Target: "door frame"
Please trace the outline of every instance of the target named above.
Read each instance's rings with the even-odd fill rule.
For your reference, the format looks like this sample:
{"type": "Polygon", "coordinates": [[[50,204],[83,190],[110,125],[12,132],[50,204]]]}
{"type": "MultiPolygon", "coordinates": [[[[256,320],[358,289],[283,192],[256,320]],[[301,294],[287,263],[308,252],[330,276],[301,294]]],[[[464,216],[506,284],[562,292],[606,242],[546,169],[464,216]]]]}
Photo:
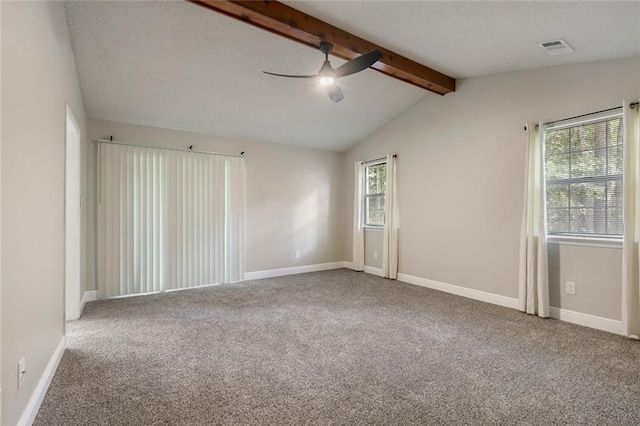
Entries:
{"type": "Polygon", "coordinates": [[[65,321],[78,319],[81,314],[81,223],[82,219],[81,202],[82,191],[81,172],[81,131],[68,104],[65,104],[66,108],[65,125],[65,198],[64,233],[65,237],[64,256],[64,303],[65,321]]]}

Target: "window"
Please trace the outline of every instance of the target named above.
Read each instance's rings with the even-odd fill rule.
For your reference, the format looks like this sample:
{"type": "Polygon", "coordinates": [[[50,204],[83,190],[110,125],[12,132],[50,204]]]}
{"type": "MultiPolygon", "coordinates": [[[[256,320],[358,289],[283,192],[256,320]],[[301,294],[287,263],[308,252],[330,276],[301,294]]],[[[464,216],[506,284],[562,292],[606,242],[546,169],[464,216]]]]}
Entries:
{"type": "Polygon", "coordinates": [[[365,207],[364,212],[364,226],[375,227],[383,227],[385,222],[384,213],[385,205],[386,185],[387,181],[386,176],[386,162],[368,163],[364,169],[365,176],[364,181],[365,188],[364,195],[365,198],[364,203],[365,207]]]}
{"type": "Polygon", "coordinates": [[[623,166],[623,133],[622,110],[616,109],[597,114],[545,125],[544,134],[547,222],[549,235],[559,235],[595,237],[622,238],[623,230],[622,180],[623,166]]]}

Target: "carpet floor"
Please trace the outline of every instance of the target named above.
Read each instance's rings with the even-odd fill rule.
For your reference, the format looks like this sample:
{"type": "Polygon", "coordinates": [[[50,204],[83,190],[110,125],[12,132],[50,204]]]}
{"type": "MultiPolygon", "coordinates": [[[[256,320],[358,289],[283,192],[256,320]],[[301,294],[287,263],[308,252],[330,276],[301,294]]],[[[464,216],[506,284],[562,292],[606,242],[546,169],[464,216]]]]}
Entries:
{"type": "Polygon", "coordinates": [[[529,425],[640,425],[640,342],[555,320],[545,320],[493,305],[349,270],[334,270],[169,293],[88,303],[81,319],[68,324],[68,345],[35,421],[34,425],[247,425],[314,424],[529,425]]]}

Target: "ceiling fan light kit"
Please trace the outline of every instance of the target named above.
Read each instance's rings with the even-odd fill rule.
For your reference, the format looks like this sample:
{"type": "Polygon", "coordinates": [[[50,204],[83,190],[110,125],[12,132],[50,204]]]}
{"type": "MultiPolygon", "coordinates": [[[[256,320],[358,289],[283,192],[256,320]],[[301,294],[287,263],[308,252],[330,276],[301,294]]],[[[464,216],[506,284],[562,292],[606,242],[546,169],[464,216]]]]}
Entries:
{"type": "Polygon", "coordinates": [[[320,84],[323,85],[328,85],[334,82],[334,78],[330,76],[323,76],[325,77],[320,77],[320,84]]]}
{"type": "Polygon", "coordinates": [[[324,41],[320,43],[320,50],[325,56],[324,62],[317,75],[288,75],[262,71],[266,74],[282,77],[291,78],[305,78],[318,79],[321,85],[325,86],[329,97],[333,101],[337,103],[344,99],[344,95],[341,89],[336,83],[337,79],[363,71],[373,65],[382,57],[382,53],[378,50],[372,50],[347,62],[336,69],[333,68],[328,58],[329,53],[333,50],[333,44],[324,41]]]}

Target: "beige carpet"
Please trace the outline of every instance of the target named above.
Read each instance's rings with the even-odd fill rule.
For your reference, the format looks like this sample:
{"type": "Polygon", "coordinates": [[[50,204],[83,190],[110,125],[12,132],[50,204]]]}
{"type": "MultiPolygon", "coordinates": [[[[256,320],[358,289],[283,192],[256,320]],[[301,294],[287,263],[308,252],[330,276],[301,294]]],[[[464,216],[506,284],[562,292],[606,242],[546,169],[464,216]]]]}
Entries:
{"type": "Polygon", "coordinates": [[[34,424],[39,425],[227,425],[302,424],[543,425],[559,424],[640,425],[640,342],[555,320],[545,320],[488,304],[348,270],[336,270],[156,295],[88,303],[82,319],[68,324],[68,346],[34,424]]]}

